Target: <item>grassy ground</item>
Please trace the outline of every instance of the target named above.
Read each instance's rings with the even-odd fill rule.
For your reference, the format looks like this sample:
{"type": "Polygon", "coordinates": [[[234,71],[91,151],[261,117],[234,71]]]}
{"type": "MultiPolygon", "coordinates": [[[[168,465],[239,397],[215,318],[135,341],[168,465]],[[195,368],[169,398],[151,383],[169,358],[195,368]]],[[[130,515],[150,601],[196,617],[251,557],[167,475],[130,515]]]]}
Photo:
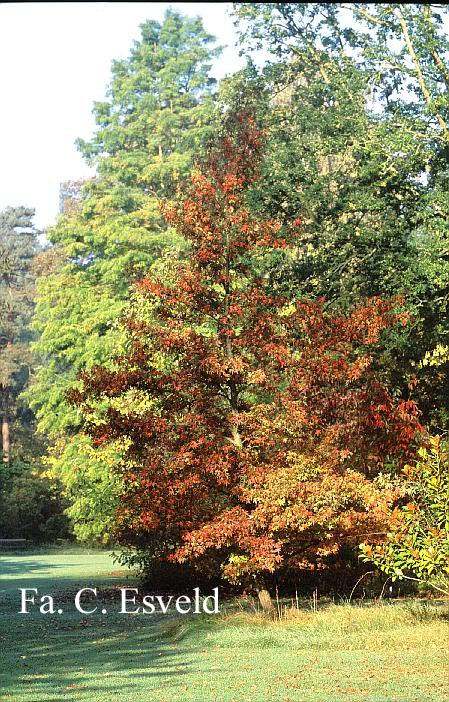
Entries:
{"type": "Polygon", "coordinates": [[[449,686],[447,606],[414,602],[366,606],[318,604],[318,612],[311,611],[307,603],[302,611],[287,616],[283,621],[271,622],[256,614],[245,613],[234,606],[221,616],[178,617],[158,615],[118,615],[114,587],[134,585],[133,580],[115,565],[109,552],[0,554],[1,702],[58,702],[62,700],[80,700],[84,702],[280,702],[442,702],[448,699],[449,686]],[[54,593],[65,612],[61,615],[17,614],[20,602],[17,587],[37,587],[40,594],[54,593]],[[83,586],[98,587],[108,603],[108,614],[82,615],[73,609],[73,592],[83,586]]]}

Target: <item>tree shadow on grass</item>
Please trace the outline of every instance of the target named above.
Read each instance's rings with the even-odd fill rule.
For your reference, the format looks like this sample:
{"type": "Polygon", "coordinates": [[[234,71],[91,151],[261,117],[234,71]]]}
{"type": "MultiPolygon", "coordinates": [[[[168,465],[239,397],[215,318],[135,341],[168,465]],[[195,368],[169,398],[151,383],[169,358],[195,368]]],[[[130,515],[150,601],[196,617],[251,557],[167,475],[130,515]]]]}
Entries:
{"type": "MultiPolygon", "coordinates": [[[[185,644],[180,645],[161,635],[160,622],[166,622],[174,615],[119,615],[120,604],[119,587],[132,587],[125,573],[102,575],[90,558],[85,563],[82,553],[79,558],[50,558],[44,554],[42,558],[10,554],[0,559],[0,573],[6,576],[0,587],[0,700],[20,702],[58,702],[65,699],[75,699],[81,702],[155,702],[161,699],[183,699],[178,687],[196,667],[194,663],[195,649],[185,644]],[[88,616],[75,610],[73,595],[80,587],[98,587],[98,600],[83,596],[83,604],[89,609],[91,601],[98,605],[98,612],[88,616]],[[20,614],[20,587],[38,588],[35,605],[29,605],[30,614],[20,614]],[[63,614],[40,614],[39,609],[39,596],[50,593],[55,599],[55,608],[62,607],[63,614]],[[100,613],[103,606],[109,611],[105,616],[100,613]]],[[[106,562],[99,560],[98,567],[108,566],[106,562]]]]}
{"type": "Polygon", "coordinates": [[[100,562],[97,564],[91,560],[84,561],[82,557],[75,562],[63,559],[60,563],[46,559],[19,557],[0,557],[0,601],[18,594],[19,588],[37,588],[40,594],[52,594],[70,591],[75,592],[82,587],[116,586],[121,583],[125,586],[130,586],[130,581],[134,581],[135,577],[131,571],[121,570],[110,572],[112,564],[100,562]]]}
{"type": "Polygon", "coordinates": [[[12,618],[5,635],[0,656],[4,695],[0,694],[0,700],[12,698],[25,702],[54,702],[73,697],[84,702],[109,702],[113,700],[158,700],[157,692],[170,687],[177,687],[179,678],[191,672],[190,651],[186,646],[176,646],[158,635],[158,620],[142,615],[123,615],[120,620],[116,614],[112,619],[96,617],[83,620],[72,615],[68,620],[57,619],[49,615],[36,615],[24,622],[20,615],[12,618]]]}
{"type": "Polygon", "coordinates": [[[45,561],[40,562],[35,560],[27,560],[26,557],[8,557],[6,558],[0,555],[0,577],[13,575],[14,576],[26,576],[28,577],[35,572],[38,573],[43,570],[49,571],[49,570],[65,568],[69,567],[72,564],[59,563],[61,564],[51,564],[51,566],[45,561]]]}

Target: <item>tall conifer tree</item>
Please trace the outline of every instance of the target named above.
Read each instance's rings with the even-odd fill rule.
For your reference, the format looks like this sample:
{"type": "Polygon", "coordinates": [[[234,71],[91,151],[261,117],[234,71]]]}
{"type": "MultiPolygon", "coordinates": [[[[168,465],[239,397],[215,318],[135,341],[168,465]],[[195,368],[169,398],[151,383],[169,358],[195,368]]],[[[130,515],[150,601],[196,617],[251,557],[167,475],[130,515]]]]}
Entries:
{"type": "Polygon", "coordinates": [[[11,458],[11,422],[14,412],[16,399],[28,376],[27,369],[30,363],[30,333],[29,326],[32,312],[34,283],[31,271],[31,263],[38,247],[36,231],[32,222],[34,211],[25,207],[7,207],[0,215],[0,384],[2,427],[2,440],[3,462],[9,463],[11,458]]]}

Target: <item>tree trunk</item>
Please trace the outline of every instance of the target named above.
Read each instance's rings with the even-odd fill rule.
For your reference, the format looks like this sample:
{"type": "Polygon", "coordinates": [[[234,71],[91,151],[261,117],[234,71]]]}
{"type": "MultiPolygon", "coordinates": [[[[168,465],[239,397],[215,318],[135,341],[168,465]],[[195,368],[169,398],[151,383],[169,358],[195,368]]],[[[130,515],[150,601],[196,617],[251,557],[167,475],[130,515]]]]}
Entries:
{"type": "Polygon", "coordinates": [[[261,605],[263,611],[271,613],[274,611],[274,605],[272,599],[268,590],[266,589],[258,589],[258,598],[261,605]]]}
{"type": "Polygon", "coordinates": [[[9,464],[10,460],[10,454],[11,450],[10,437],[9,414],[9,401],[7,388],[3,387],[2,392],[2,439],[3,461],[4,463],[9,464]]]}

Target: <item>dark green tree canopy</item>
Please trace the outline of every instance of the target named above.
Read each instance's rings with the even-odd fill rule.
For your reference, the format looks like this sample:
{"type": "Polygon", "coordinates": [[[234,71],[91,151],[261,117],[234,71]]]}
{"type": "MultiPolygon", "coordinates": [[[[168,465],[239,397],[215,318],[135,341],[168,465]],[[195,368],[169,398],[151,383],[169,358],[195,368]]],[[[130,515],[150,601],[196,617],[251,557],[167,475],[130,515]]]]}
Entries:
{"type": "MultiPolygon", "coordinates": [[[[269,57],[256,79],[265,85],[269,108],[263,107],[271,144],[267,162],[267,184],[258,201],[274,216],[284,215],[286,221],[301,210],[304,225],[298,237],[296,254],[278,261],[270,273],[277,285],[294,285],[298,295],[325,296],[332,305],[347,304],[367,295],[402,295],[415,320],[402,339],[392,338],[382,364],[391,368],[396,382],[401,383],[400,377],[415,372],[427,351],[447,342],[448,280],[448,215],[447,179],[449,150],[447,141],[448,37],[443,19],[448,18],[448,9],[440,5],[381,3],[236,3],[235,14],[243,50],[251,57],[254,49],[266,49],[269,57]]],[[[448,377],[445,368],[428,368],[420,374],[419,393],[424,416],[441,428],[448,424],[448,377]]]]}
{"type": "Polygon", "coordinates": [[[34,281],[32,271],[32,263],[38,248],[37,234],[32,221],[34,210],[24,207],[7,207],[0,215],[0,407],[2,430],[2,441],[3,461],[9,464],[11,457],[11,423],[15,418],[18,396],[27,383],[31,361],[30,343],[31,339],[30,325],[34,302],[34,281]]]}
{"type": "Polygon", "coordinates": [[[0,383],[4,386],[10,386],[13,382],[14,376],[27,361],[28,355],[25,350],[29,336],[29,327],[33,306],[34,281],[31,268],[33,259],[38,249],[37,233],[32,221],[34,210],[24,207],[9,207],[0,213],[0,383]]]}

